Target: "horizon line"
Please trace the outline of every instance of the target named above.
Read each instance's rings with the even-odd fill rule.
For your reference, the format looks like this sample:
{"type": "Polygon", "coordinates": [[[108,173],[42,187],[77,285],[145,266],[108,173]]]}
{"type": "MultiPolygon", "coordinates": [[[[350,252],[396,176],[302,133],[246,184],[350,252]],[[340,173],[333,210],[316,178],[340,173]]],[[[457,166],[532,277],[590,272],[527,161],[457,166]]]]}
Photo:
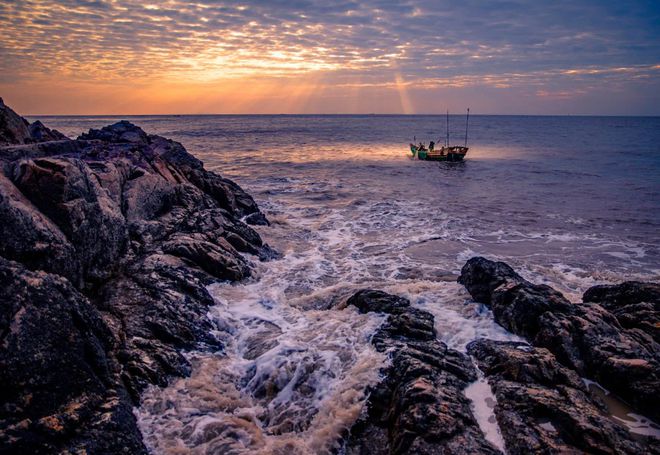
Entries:
{"type": "MultiPolygon", "coordinates": [[[[446,113],[418,113],[414,114],[392,113],[166,113],[162,114],[22,114],[23,117],[150,117],[217,116],[352,116],[377,117],[381,116],[398,117],[446,116],[446,113]]],[[[646,117],[651,118],[656,117],[660,117],[660,113],[656,114],[491,114],[481,114],[470,112],[470,116],[493,116],[516,117],[632,117],[646,117]]],[[[467,113],[451,113],[450,111],[449,116],[465,116],[467,113]]]]}

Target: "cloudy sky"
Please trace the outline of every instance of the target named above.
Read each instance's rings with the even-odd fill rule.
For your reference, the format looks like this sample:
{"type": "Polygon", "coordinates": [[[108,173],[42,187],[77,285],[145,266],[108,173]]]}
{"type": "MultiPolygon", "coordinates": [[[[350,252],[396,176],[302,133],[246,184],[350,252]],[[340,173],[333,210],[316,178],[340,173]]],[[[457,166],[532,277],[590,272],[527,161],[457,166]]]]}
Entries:
{"type": "Polygon", "coordinates": [[[152,1],[98,0],[49,1],[5,0],[0,5],[0,96],[23,114],[273,113],[440,113],[446,110],[461,111],[468,105],[477,113],[526,114],[599,114],[660,115],[660,1],[639,1],[545,1],[337,0],[152,1]]]}

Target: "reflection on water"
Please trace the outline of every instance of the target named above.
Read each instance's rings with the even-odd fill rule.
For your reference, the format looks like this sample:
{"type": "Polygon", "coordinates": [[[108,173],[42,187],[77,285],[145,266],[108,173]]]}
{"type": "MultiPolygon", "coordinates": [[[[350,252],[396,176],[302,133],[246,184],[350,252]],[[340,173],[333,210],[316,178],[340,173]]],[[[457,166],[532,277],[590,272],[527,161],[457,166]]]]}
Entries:
{"type": "Polygon", "coordinates": [[[604,402],[608,410],[613,417],[629,429],[633,435],[644,436],[652,436],[656,438],[660,438],[660,426],[644,416],[635,413],[630,406],[597,383],[586,379],[584,381],[590,391],[604,402]]]}

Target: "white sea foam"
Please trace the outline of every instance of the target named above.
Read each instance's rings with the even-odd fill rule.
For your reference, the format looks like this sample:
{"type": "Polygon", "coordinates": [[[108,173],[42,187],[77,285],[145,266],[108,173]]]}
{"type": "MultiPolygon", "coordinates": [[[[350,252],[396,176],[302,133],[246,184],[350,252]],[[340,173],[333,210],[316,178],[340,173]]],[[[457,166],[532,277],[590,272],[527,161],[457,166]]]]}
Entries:
{"type": "Polygon", "coordinates": [[[143,405],[138,411],[139,422],[149,448],[156,453],[205,453],[226,450],[235,453],[274,453],[283,452],[311,454],[327,452],[338,447],[342,433],[349,428],[362,410],[367,386],[378,382],[380,370],[386,363],[385,356],[376,352],[368,340],[383,318],[375,314],[361,315],[353,307],[338,311],[304,310],[281,303],[283,291],[274,284],[269,288],[257,282],[246,286],[217,285],[212,288],[213,295],[222,295],[210,316],[226,328],[228,345],[224,353],[208,354],[192,354],[193,373],[190,378],[179,379],[165,389],[150,388],[143,396],[143,405]]]}
{"type": "MultiPolygon", "coordinates": [[[[225,146],[232,154],[215,153],[221,148],[219,135],[179,137],[211,167],[233,177],[256,197],[273,225],[259,230],[266,241],[285,255],[283,259],[257,265],[255,279],[235,285],[223,284],[210,288],[218,304],[208,312],[227,348],[221,353],[189,353],[193,366],[192,377],[175,381],[165,389],[152,388],[144,395],[144,404],[137,412],[148,444],[156,453],[252,452],[321,453],[337,447],[339,438],[361,412],[368,386],[375,383],[386,358],[373,350],[368,340],[383,319],[376,315],[361,315],[351,309],[335,310],[357,288],[376,288],[407,297],[416,306],[433,313],[439,339],[462,352],[473,339],[520,340],[495,323],[489,309],[472,301],[463,287],[454,282],[466,260],[477,255],[508,262],[528,280],[553,286],[576,302],[590,285],[633,279],[660,279],[653,211],[627,210],[629,204],[619,201],[606,216],[600,206],[575,209],[559,203],[583,196],[575,185],[590,177],[583,174],[567,185],[573,174],[559,173],[543,186],[530,176],[530,169],[547,178],[548,167],[528,160],[533,151],[493,145],[473,149],[470,161],[456,166],[408,160],[387,129],[372,136],[370,146],[365,146],[363,134],[373,133],[361,128],[359,140],[349,135],[344,142],[317,138],[328,131],[323,120],[286,119],[286,128],[274,135],[247,134],[242,122],[256,122],[268,131],[280,119],[227,120],[225,146]],[[626,223],[625,217],[644,216],[647,224],[626,223]],[[623,231],[632,225],[641,227],[632,236],[623,231]]],[[[488,400],[483,381],[470,387],[476,408],[488,400]]],[[[491,415],[480,423],[485,434],[494,439],[491,415]]],[[[351,119],[349,123],[336,119],[348,131],[363,120],[351,119]]],[[[394,131],[400,130],[399,120],[388,127],[394,131]]]]}

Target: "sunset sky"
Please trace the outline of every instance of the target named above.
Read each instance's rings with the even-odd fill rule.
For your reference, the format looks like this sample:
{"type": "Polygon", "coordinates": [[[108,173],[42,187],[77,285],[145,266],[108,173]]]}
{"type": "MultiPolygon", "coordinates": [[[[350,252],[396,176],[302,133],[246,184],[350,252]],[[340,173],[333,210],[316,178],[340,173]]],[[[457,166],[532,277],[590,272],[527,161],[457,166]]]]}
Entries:
{"type": "Polygon", "coordinates": [[[115,0],[39,1],[3,1],[0,5],[0,97],[22,114],[296,113],[440,113],[448,109],[461,112],[468,104],[476,113],[660,115],[660,3],[656,1],[504,1],[346,0],[333,2],[321,0],[166,1],[152,2],[115,0]]]}

